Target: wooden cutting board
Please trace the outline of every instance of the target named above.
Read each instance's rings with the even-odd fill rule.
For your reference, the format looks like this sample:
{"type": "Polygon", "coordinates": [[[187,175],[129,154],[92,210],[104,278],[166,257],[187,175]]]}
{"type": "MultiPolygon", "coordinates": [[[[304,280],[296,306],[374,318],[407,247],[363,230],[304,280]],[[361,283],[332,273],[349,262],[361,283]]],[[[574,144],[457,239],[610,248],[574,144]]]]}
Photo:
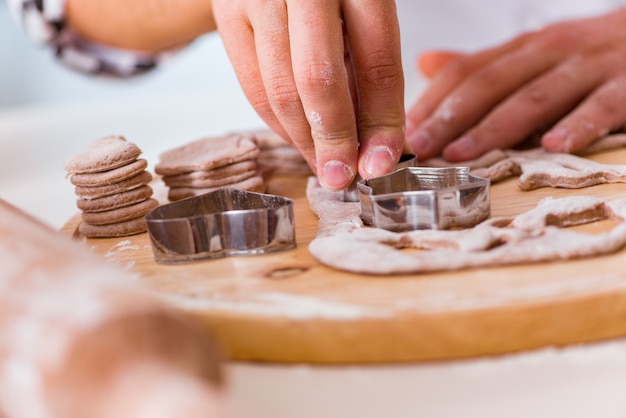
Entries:
{"type": "MultiPolygon", "coordinates": [[[[459,358],[504,353],[549,346],[557,346],[608,339],[626,335],[626,251],[607,256],[571,261],[475,269],[454,272],[376,277],[336,271],[319,264],[308,252],[307,245],[316,234],[317,218],[310,210],[305,195],[306,178],[276,178],[270,184],[270,192],[291,197],[295,200],[297,249],[266,255],[230,258],[177,265],[155,264],[147,234],[117,239],[82,239],[84,244],[108,259],[136,272],[141,284],[174,306],[194,315],[219,338],[231,359],[278,362],[339,363],[382,363],[459,358]]],[[[492,185],[492,216],[511,216],[530,209],[545,196],[591,195],[611,199],[626,195],[626,184],[601,185],[579,190],[545,188],[527,192],[518,190],[516,178],[492,185]]],[[[626,162],[626,149],[593,155],[593,160],[613,164],[626,162]]],[[[614,221],[599,221],[576,229],[589,233],[603,232],[612,227],[614,221]]],[[[68,234],[75,234],[80,218],[76,216],[62,229],[68,234]]]]}

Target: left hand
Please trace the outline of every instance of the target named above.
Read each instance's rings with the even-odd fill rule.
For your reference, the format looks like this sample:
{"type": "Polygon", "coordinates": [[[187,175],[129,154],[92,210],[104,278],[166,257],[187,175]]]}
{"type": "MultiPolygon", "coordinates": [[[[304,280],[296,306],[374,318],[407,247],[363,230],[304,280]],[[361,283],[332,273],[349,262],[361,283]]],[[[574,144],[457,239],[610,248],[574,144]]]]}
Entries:
{"type": "Polygon", "coordinates": [[[492,149],[510,147],[537,133],[549,128],[541,137],[542,145],[546,150],[556,152],[577,152],[610,131],[623,127],[626,122],[626,9],[622,9],[599,17],[553,24],[540,31],[522,35],[504,44],[472,54],[460,54],[437,51],[420,57],[420,66],[426,75],[433,75],[432,83],[407,114],[407,143],[421,160],[441,154],[449,161],[461,161],[475,158],[492,149]]]}

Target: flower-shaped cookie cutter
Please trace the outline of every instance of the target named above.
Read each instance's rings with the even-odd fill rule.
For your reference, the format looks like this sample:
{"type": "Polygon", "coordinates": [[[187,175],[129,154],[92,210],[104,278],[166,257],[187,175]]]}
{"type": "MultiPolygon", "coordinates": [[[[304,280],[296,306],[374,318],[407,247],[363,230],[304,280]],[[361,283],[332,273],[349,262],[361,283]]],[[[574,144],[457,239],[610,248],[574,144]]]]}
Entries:
{"type": "Polygon", "coordinates": [[[404,231],[420,229],[444,229],[472,227],[487,218],[490,213],[490,180],[470,174],[468,167],[447,167],[443,168],[425,167],[405,167],[387,175],[366,180],[360,180],[357,184],[362,209],[361,216],[364,224],[393,231],[404,231]]]}
{"type": "Polygon", "coordinates": [[[174,263],[241,255],[254,255],[290,249],[296,247],[293,200],[280,196],[244,191],[232,188],[224,188],[216,191],[170,203],[156,208],[145,216],[155,260],[160,263],[174,263]]]}

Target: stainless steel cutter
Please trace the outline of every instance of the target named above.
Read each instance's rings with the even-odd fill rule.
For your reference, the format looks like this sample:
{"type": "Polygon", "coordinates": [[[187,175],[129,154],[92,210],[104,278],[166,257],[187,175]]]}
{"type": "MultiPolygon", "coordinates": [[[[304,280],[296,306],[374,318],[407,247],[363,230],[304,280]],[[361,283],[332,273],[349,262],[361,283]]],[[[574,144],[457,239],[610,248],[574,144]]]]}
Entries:
{"type": "Polygon", "coordinates": [[[422,229],[443,229],[471,227],[487,218],[490,212],[490,183],[489,179],[471,175],[468,167],[448,167],[444,168],[424,167],[406,167],[387,175],[366,180],[360,180],[357,184],[362,209],[361,218],[365,224],[393,231],[404,231],[422,229]]]}
{"type": "MultiPolygon", "coordinates": [[[[359,194],[357,187],[357,182],[363,179],[358,175],[354,182],[347,188],[343,192],[343,200],[346,202],[359,202],[360,199],[359,194]]],[[[417,165],[417,156],[414,154],[402,154],[396,167],[398,169],[408,167],[413,167],[417,165]]]]}
{"type": "Polygon", "coordinates": [[[155,260],[160,263],[172,263],[219,258],[228,256],[260,254],[290,249],[296,247],[293,201],[284,197],[238,190],[233,188],[225,188],[202,195],[163,205],[150,212],[145,217],[147,224],[155,260]]]}

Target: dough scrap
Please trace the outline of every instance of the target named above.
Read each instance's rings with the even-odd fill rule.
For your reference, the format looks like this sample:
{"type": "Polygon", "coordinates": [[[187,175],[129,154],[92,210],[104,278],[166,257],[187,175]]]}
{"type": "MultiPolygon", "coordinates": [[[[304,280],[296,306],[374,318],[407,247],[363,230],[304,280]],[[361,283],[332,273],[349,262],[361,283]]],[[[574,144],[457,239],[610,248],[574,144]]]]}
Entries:
{"type": "Polygon", "coordinates": [[[612,253],[626,246],[626,198],[607,202],[591,196],[574,196],[560,199],[545,198],[534,209],[514,217],[501,217],[488,219],[472,229],[456,230],[422,230],[400,233],[374,228],[364,228],[360,220],[358,203],[341,201],[341,193],[328,191],[322,188],[316,178],[310,178],[307,188],[307,195],[312,209],[320,219],[317,237],[309,245],[310,253],[322,263],[336,269],[365,274],[400,274],[455,270],[472,267],[481,267],[578,258],[612,253]],[[619,224],[607,233],[590,235],[569,230],[562,227],[589,223],[601,219],[615,219],[619,224]]]}
{"type": "MultiPolygon", "coordinates": [[[[626,165],[619,165],[603,164],[575,155],[563,153],[550,153],[541,148],[520,151],[514,150],[493,150],[476,159],[460,163],[451,163],[439,158],[434,158],[425,161],[419,165],[441,167],[461,165],[470,167],[472,174],[490,179],[494,183],[512,176],[519,175],[518,186],[523,190],[531,190],[543,187],[578,188],[588,187],[597,184],[626,182],[626,165]]],[[[581,152],[582,156],[626,145],[626,134],[614,134],[602,138],[581,152]]]]}

